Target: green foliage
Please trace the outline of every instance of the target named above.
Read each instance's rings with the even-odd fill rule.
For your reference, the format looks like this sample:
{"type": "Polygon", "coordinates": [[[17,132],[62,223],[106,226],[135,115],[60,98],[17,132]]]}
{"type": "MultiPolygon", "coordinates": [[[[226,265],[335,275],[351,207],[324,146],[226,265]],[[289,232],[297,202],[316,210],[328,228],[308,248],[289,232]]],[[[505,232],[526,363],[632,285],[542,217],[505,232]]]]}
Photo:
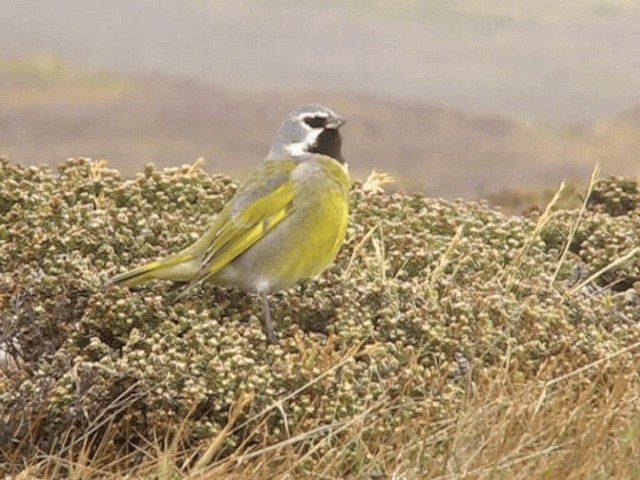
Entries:
{"type": "Polygon", "coordinates": [[[318,280],[272,297],[272,312],[282,345],[267,345],[260,326],[261,305],[251,294],[205,285],[178,303],[172,300],[176,293],[166,282],[156,282],[136,291],[104,286],[106,279],[133,266],[180,249],[198,237],[236,188],[230,179],[187,167],[158,171],[150,167],[129,182],[99,162],[71,159],[56,170],[10,164],[6,159],[0,162],[0,345],[4,359],[0,379],[0,444],[14,446],[0,451],[7,458],[76,448],[75,439],[99,438],[109,425],[113,450],[122,454],[153,438],[171,438],[179,433],[187,445],[199,445],[222,431],[232,404],[244,394],[256,395],[237,428],[225,437],[223,456],[248,439],[251,445],[271,444],[323,425],[338,425],[366,412],[376,434],[383,437],[414,416],[429,415],[435,422],[459,408],[467,393],[459,380],[462,357],[473,365],[473,377],[479,382],[506,368],[520,381],[549,378],[597,360],[640,340],[639,261],[638,255],[575,292],[570,288],[640,245],[640,198],[637,181],[610,178],[596,187],[556,282],[551,282],[577,211],[560,211],[534,236],[538,217],[506,216],[482,203],[427,199],[420,195],[372,194],[355,185],[351,194],[352,214],[347,240],[335,265],[318,280]],[[394,406],[397,416],[375,410],[382,403],[394,406]]]}

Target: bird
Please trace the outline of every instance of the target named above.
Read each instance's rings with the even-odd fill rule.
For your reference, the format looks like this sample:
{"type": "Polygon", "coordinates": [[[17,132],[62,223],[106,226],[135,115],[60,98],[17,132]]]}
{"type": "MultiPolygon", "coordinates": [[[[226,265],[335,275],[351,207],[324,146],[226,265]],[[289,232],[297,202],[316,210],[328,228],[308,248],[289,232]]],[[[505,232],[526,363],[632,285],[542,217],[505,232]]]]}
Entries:
{"type": "Polygon", "coordinates": [[[321,104],[308,104],[295,109],[282,122],[266,156],[257,169],[239,187],[234,195],[218,214],[207,231],[195,242],[178,253],[144,265],[112,278],[107,284],[133,287],[154,279],[170,280],[187,284],[176,299],[184,297],[195,286],[207,281],[217,285],[234,287],[258,294],[262,300],[263,313],[262,326],[268,343],[279,344],[274,331],[268,298],[271,293],[291,288],[304,279],[315,278],[332,264],[345,239],[348,222],[348,197],[350,182],[347,163],[342,155],[342,138],[340,130],[347,120],[321,104]]]}

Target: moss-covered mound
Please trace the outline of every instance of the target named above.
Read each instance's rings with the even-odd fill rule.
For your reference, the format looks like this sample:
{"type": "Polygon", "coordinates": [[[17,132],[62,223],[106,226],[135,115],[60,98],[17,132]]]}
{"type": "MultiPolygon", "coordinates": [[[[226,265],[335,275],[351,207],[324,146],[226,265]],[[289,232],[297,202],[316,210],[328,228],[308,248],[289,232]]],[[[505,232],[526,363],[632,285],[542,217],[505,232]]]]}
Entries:
{"type": "Polygon", "coordinates": [[[103,285],[114,274],[184,247],[201,234],[236,187],[232,180],[189,167],[159,171],[149,168],[128,182],[99,162],[72,159],[55,170],[14,165],[3,159],[0,163],[0,441],[0,453],[13,461],[36,452],[63,452],[87,444],[122,455],[174,434],[186,445],[206,444],[226,426],[232,405],[241,397],[245,404],[218,453],[227,454],[243,443],[244,452],[302,434],[312,439],[334,434],[364,413],[378,440],[414,416],[427,414],[435,421],[451,414],[468,393],[469,380],[479,385],[507,367],[515,381],[553,378],[640,341],[640,255],[630,255],[640,244],[640,194],[637,181],[611,178],[598,184],[570,242],[569,252],[560,259],[580,212],[564,211],[548,216],[508,217],[482,203],[436,200],[417,195],[383,195],[354,185],[349,235],[335,265],[318,280],[272,296],[271,305],[281,346],[267,345],[260,327],[261,303],[248,293],[204,285],[179,302],[169,282],[154,282],[135,291],[103,285]],[[108,430],[108,443],[99,441],[108,430]]]}

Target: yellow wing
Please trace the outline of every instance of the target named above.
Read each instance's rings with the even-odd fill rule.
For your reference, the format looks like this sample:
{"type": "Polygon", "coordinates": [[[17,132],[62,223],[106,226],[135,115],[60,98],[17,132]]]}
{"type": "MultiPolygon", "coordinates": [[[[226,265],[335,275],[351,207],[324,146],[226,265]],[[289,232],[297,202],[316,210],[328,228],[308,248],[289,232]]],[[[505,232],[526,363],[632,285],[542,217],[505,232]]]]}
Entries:
{"type": "Polygon", "coordinates": [[[216,274],[236,258],[260,240],[290,214],[293,207],[294,193],[293,185],[288,176],[295,166],[295,162],[280,161],[278,162],[266,162],[258,172],[244,184],[221,213],[210,231],[192,247],[204,250],[200,271],[189,283],[180,295],[184,295],[195,285],[216,274]]]}

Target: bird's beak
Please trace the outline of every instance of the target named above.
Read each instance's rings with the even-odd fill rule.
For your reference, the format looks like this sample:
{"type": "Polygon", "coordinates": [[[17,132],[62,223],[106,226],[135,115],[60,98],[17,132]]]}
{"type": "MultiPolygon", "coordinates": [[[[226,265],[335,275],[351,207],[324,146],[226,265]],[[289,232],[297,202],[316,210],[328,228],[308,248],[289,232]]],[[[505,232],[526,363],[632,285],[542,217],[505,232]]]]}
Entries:
{"type": "Polygon", "coordinates": [[[331,129],[338,129],[346,123],[346,119],[343,117],[336,115],[329,119],[328,124],[327,122],[327,127],[331,129]]]}

